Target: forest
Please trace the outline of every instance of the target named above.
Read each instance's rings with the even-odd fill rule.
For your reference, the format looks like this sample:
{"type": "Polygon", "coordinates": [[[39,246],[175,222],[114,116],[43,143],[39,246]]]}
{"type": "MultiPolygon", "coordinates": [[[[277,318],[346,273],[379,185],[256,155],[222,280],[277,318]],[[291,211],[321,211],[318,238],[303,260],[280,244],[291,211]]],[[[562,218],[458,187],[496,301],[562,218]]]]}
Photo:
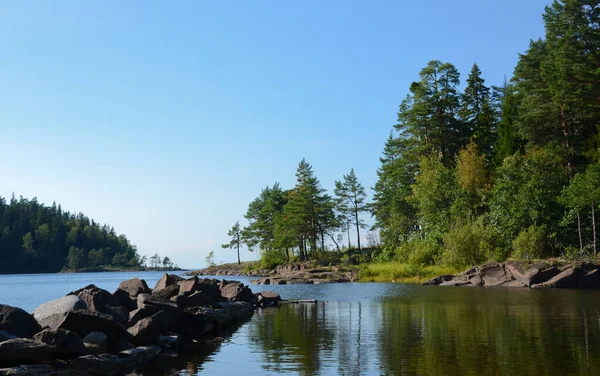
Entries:
{"type": "Polygon", "coordinates": [[[78,214],[63,211],[60,205],[45,206],[35,199],[29,200],[22,197],[18,200],[13,196],[9,202],[0,196],[0,273],[19,273],[58,272],[63,270],[76,271],[84,269],[100,269],[104,267],[124,268],[139,267],[144,261],[139,257],[136,247],[130,243],[125,235],[118,235],[112,227],[99,224],[80,213],[78,214]]]}
{"type": "Polygon", "coordinates": [[[230,230],[231,242],[222,247],[238,249],[241,244],[260,251],[263,264],[270,266],[293,260],[316,259],[328,251],[341,252],[340,235],[354,228],[357,234],[355,246],[360,250],[361,214],[370,213],[376,222],[372,230],[381,240],[381,246],[364,261],[397,261],[417,265],[447,265],[465,267],[492,260],[595,256],[597,251],[596,216],[600,193],[600,10],[596,2],[587,0],[553,1],[544,11],[545,37],[530,41],[529,49],[520,55],[512,77],[496,86],[488,86],[478,65],[473,65],[461,90],[460,73],[452,63],[433,60],[421,70],[399,106],[397,120],[385,142],[372,199],[368,203],[364,188],[352,170],[336,182],[333,197],[323,189],[310,164],[302,159],[296,171],[297,183],[286,191],[277,183],[264,189],[249,206],[245,216],[249,224],[243,228],[238,223],[230,230]]]}

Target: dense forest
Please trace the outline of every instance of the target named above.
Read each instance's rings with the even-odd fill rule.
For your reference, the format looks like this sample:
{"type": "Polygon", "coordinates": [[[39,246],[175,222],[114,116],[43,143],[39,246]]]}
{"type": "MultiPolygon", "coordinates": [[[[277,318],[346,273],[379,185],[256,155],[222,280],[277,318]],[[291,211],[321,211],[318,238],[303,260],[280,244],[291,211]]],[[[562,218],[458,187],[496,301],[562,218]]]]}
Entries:
{"type": "Polygon", "coordinates": [[[21,197],[18,201],[14,196],[8,202],[0,196],[0,273],[57,272],[63,270],[75,271],[86,268],[91,269],[109,266],[118,268],[137,267],[144,261],[138,256],[136,247],[131,244],[125,235],[118,235],[112,227],[99,224],[80,213],[76,214],[63,211],[60,205],[53,204],[49,207],[39,203],[36,199],[28,200],[21,197]]]}
{"type": "Polygon", "coordinates": [[[234,248],[244,243],[251,249],[260,249],[263,261],[269,265],[292,259],[304,260],[317,257],[325,251],[327,243],[340,252],[339,235],[354,227],[358,234],[356,245],[360,249],[361,214],[369,211],[375,218],[374,230],[380,235],[382,247],[372,255],[374,260],[407,262],[420,265],[445,264],[462,267],[490,260],[525,259],[549,257],[578,257],[597,252],[596,213],[600,192],[600,2],[587,0],[555,1],[544,10],[545,38],[531,41],[528,50],[520,56],[512,78],[496,86],[487,86],[478,65],[474,64],[461,90],[460,73],[452,63],[433,60],[424,67],[399,106],[398,119],[385,143],[372,202],[367,203],[364,189],[352,171],[335,184],[334,198],[322,188],[309,163],[303,160],[298,166],[296,187],[285,191],[277,183],[264,189],[250,205],[245,216],[249,223],[244,229],[237,225],[230,231],[232,243],[224,246],[234,248]]]}

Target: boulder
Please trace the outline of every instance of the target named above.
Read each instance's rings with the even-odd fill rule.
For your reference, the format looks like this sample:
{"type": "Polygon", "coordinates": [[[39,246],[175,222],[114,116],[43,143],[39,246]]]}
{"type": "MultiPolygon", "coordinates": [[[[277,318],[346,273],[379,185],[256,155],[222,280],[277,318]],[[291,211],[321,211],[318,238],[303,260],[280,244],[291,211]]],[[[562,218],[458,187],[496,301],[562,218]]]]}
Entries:
{"type": "Polygon", "coordinates": [[[281,299],[279,294],[277,293],[266,291],[264,291],[257,294],[256,293],[257,300],[258,307],[276,306],[281,299]]]}
{"type": "Polygon", "coordinates": [[[535,284],[531,286],[535,288],[539,287],[562,288],[577,288],[577,274],[578,268],[570,267],[561,272],[549,280],[543,283],[539,284],[535,284]]]}
{"type": "Polygon", "coordinates": [[[126,326],[131,327],[135,325],[136,323],[142,319],[149,317],[159,312],[163,311],[163,310],[157,307],[153,307],[149,306],[144,308],[138,309],[130,312],[130,317],[128,322],[126,326]]]}
{"type": "Polygon", "coordinates": [[[31,364],[40,363],[51,359],[55,354],[55,350],[50,346],[44,343],[38,342],[34,340],[26,338],[14,338],[0,343],[0,367],[7,366],[25,364],[31,364]]]}
{"type": "Polygon", "coordinates": [[[168,274],[169,273],[164,273],[163,275],[156,284],[153,290],[153,292],[162,290],[168,286],[172,285],[176,285],[177,283],[178,282],[183,280],[183,278],[176,275],[168,274]]]}
{"type": "Polygon", "coordinates": [[[41,363],[43,364],[27,365],[21,365],[8,368],[0,369],[0,375],[21,376],[89,376],[91,373],[87,373],[63,366],[62,364],[55,366],[49,363],[41,363]]]}
{"type": "Polygon", "coordinates": [[[179,285],[175,284],[173,284],[159,290],[154,290],[152,291],[152,295],[156,297],[166,299],[170,299],[174,296],[178,295],[179,291],[179,285]]]}
{"type": "Polygon", "coordinates": [[[151,292],[145,280],[137,278],[135,278],[120,282],[119,289],[126,291],[130,296],[135,297],[142,293],[149,293],[151,292]]]}
{"type": "Polygon", "coordinates": [[[487,287],[503,286],[506,283],[512,280],[512,276],[505,269],[504,264],[492,264],[490,265],[485,265],[478,269],[478,272],[481,277],[483,285],[487,287]]]}
{"type": "Polygon", "coordinates": [[[547,281],[560,273],[559,269],[553,266],[543,263],[534,264],[524,272],[516,263],[508,262],[505,265],[506,269],[512,276],[516,280],[530,287],[535,284],[539,284],[547,281]]]}
{"type": "Polygon", "coordinates": [[[423,283],[423,285],[431,285],[436,286],[441,284],[442,283],[451,281],[454,277],[455,276],[449,275],[441,275],[423,283]]]}
{"type": "Polygon", "coordinates": [[[109,306],[108,305],[105,309],[105,313],[111,315],[116,321],[122,323],[120,324],[125,324],[128,322],[129,318],[129,311],[126,307],[122,306],[115,307],[109,306]]]}
{"type": "Polygon", "coordinates": [[[160,346],[146,346],[123,351],[115,355],[108,354],[94,355],[89,355],[70,360],[69,363],[76,371],[79,371],[86,375],[120,375],[135,367],[143,365],[148,363],[158,355],[161,351],[160,346]]]}
{"type": "Polygon", "coordinates": [[[127,330],[132,335],[132,342],[135,346],[156,343],[159,335],[167,333],[169,328],[169,321],[168,314],[163,311],[152,316],[140,320],[132,327],[127,330]]]}
{"type": "Polygon", "coordinates": [[[117,289],[113,294],[113,295],[117,300],[119,302],[119,306],[121,306],[126,307],[129,311],[137,309],[137,298],[133,298],[129,296],[129,295],[126,291],[119,289],[117,289]]]}
{"type": "Polygon", "coordinates": [[[36,308],[37,309],[33,312],[33,316],[42,327],[48,327],[52,329],[56,329],[60,323],[69,312],[80,309],[87,309],[88,307],[85,301],[83,301],[80,297],[73,295],[70,295],[42,304],[36,308]]]}
{"type": "Polygon", "coordinates": [[[177,305],[179,309],[183,309],[193,307],[207,306],[213,303],[213,300],[201,292],[196,292],[190,295],[178,295],[172,298],[172,299],[177,305]]]}
{"type": "Polygon", "coordinates": [[[222,297],[230,301],[238,301],[255,302],[255,298],[254,295],[250,289],[239,282],[235,282],[223,283],[226,281],[223,281],[220,289],[222,297]]]}
{"type": "Polygon", "coordinates": [[[30,338],[42,329],[33,316],[20,308],[14,307],[7,305],[0,304],[0,330],[4,330],[20,338],[30,338]]]}
{"type": "Polygon", "coordinates": [[[108,344],[109,350],[115,349],[117,346],[121,337],[127,333],[124,326],[116,321],[112,316],[96,312],[85,310],[76,310],[68,313],[58,327],[61,328],[66,329],[74,332],[83,338],[92,332],[96,331],[105,333],[108,338],[108,344]]]}
{"type": "Polygon", "coordinates": [[[108,346],[108,339],[105,333],[96,331],[94,331],[86,335],[83,339],[83,343],[89,354],[93,354],[106,353],[108,346]]]}
{"type": "Polygon", "coordinates": [[[577,288],[600,288],[600,270],[596,269],[588,270],[581,270],[578,276],[577,283],[577,288]]]}
{"type": "Polygon", "coordinates": [[[119,301],[111,294],[107,291],[99,288],[92,284],[68,294],[78,296],[86,302],[89,310],[102,313],[106,313],[106,307],[111,306],[115,307],[120,305],[119,301]]]}
{"type": "Polygon", "coordinates": [[[16,338],[16,336],[4,330],[0,330],[0,342],[2,342],[11,339],[16,338]]]}
{"type": "Polygon", "coordinates": [[[216,302],[223,300],[219,286],[219,281],[214,279],[204,278],[203,279],[199,279],[196,285],[196,291],[202,293],[211,299],[216,302]]]}
{"type": "Polygon", "coordinates": [[[81,339],[73,332],[63,329],[46,329],[34,336],[34,340],[48,345],[54,349],[58,357],[69,357],[83,355],[86,351],[85,347],[81,339]]]}
{"type": "Polygon", "coordinates": [[[197,291],[198,277],[194,277],[189,279],[178,282],[179,288],[179,295],[186,294],[186,293],[191,294],[197,291]]]}

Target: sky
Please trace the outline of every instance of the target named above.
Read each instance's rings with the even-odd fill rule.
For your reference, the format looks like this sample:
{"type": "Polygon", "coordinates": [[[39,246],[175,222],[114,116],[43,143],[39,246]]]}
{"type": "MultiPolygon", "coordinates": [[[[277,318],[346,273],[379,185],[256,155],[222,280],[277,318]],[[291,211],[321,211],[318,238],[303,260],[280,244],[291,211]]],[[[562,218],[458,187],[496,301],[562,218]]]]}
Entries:
{"type": "MultiPolygon", "coordinates": [[[[238,219],[242,225],[248,205],[264,187],[277,181],[286,189],[294,187],[296,166],[303,157],[311,164],[323,187],[332,192],[336,180],[353,168],[370,196],[384,143],[395,123],[399,105],[421,69],[432,59],[453,63],[461,73],[461,84],[476,61],[488,85],[498,85],[511,76],[519,54],[527,50],[529,40],[544,36],[542,13],[551,0],[428,0],[178,1],[9,1],[0,2],[0,196],[35,198],[49,206],[54,201],[66,210],[80,212],[127,235],[142,255],[160,254],[187,268],[204,267],[207,253],[214,250],[216,262],[234,262],[235,251],[221,249],[230,228],[238,219]]],[[[242,250],[242,260],[256,259],[259,255],[242,250]]]]}

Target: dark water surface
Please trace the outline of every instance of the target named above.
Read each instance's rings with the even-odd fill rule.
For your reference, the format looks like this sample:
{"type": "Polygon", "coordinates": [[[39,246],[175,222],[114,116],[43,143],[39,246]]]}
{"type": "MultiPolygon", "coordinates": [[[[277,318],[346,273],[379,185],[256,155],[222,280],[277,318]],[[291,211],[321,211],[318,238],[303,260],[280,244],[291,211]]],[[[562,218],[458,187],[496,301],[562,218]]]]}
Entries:
{"type": "MultiPolygon", "coordinates": [[[[396,284],[346,284],[274,286],[251,286],[255,292],[264,289],[276,291],[288,299],[315,298],[319,303],[286,305],[275,309],[258,310],[248,321],[229,333],[222,333],[224,341],[205,344],[176,359],[162,359],[146,369],[137,371],[130,375],[269,375],[282,374],[305,375],[600,375],[600,291],[433,287],[396,284]]],[[[25,276],[0,276],[0,303],[15,305],[30,311],[40,304],[92,282],[112,292],[122,280],[136,276],[146,279],[152,287],[162,273],[90,273],[86,274],[53,274],[25,276]]],[[[248,278],[234,278],[247,283],[248,278]]]]}

